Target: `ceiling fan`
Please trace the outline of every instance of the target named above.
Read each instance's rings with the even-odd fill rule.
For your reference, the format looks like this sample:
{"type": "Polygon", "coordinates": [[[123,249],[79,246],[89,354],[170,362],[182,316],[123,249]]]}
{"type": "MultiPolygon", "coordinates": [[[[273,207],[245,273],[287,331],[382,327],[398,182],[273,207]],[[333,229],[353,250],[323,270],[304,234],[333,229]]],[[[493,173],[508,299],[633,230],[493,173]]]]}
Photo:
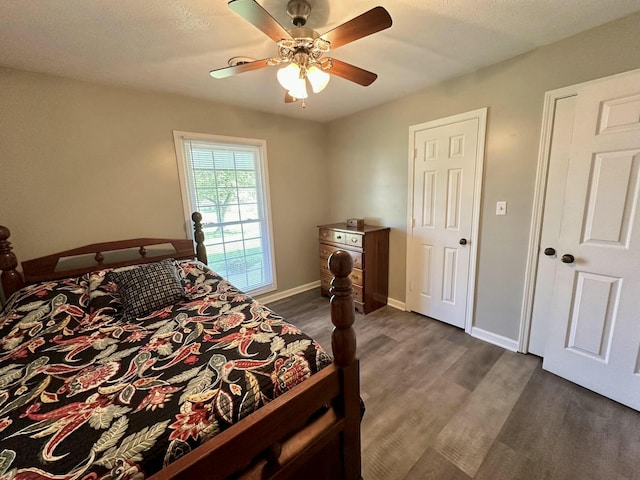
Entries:
{"type": "Polygon", "coordinates": [[[311,6],[307,0],[290,0],[287,5],[287,12],[292,19],[294,28],[287,30],[260,5],[254,0],[230,0],[228,6],[276,42],[278,49],[278,56],[259,60],[242,62],[211,71],[210,76],[219,79],[270,66],[287,65],[278,70],[277,77],[280,84],[286,89],[285,102],[291,102],[308,97],[308,85],[314,93],[320,92],[328,84],[331,74],[367,87],[377,79],[376,74],[339,60],[325,56],[328,52],[359,39],[390,27],[393,21],[385,8],[378,6],[352,19],[321,35],[314,30],[304,26],[311,11],[311,6]]]}

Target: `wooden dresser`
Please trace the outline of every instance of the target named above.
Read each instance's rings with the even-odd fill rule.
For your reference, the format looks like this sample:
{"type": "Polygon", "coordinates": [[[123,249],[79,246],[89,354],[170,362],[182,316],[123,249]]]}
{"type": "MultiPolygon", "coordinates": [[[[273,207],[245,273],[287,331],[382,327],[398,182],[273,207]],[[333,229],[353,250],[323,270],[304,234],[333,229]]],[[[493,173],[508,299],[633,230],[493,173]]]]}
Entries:
{"type": "Polygon", "coordinates": [[[353,270],[351,276],[353,287],[353,294],[356,310],[361,313],[367,314],[387,304],[388,291],[389,249],[389,227],[370,226],[366,225],[362,229],[348,228],[345,222],[319,226],[319,248],[321,279],[321,295],[330,296],[329,290],[331,285],[332,277],[327,264],[328,257],[335,251],[341,249],[349,252],[353,259],[353,270]]]}

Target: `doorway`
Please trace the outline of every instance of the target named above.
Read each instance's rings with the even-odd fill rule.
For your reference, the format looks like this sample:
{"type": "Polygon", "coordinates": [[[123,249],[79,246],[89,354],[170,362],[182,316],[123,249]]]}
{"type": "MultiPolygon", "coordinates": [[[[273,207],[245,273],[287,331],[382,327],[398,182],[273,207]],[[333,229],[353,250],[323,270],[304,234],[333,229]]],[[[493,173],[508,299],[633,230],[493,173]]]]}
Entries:
{"type": "Polygon", "coordinates": [[[640,69],[630,72],[550,92],[545,97],[545,110],[529,258],[529,263],[520,350],[544,356],[543,368],[635,409],[640,409],[640,324],[637,320],[640,304],[640,212],[637,204],[640,193],[640,69]]]}
{"type": "Polygon", "coordinates": [[[481,192],[487,109],[483,108],[410,127],[409,185],[408,214],[406,309],[413,311],[464,329],[470,333],[472,325],[481,192]]]}

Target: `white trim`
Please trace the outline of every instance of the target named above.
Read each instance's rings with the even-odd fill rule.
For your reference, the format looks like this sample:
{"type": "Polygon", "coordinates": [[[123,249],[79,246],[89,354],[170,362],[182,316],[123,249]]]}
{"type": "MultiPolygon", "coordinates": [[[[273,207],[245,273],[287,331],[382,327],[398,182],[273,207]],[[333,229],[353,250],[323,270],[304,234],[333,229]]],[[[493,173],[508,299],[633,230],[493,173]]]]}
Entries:
{"type": "Polygon", "coordinates": [[[406,303],[399,300],[388,297],[387,301],[387,305],[396,309],[403,310],[401,311],[406,311],[406,303]]]}
{"type": "Polygon", "coordinates": [[[185,222],[184,226],[187,237],[188,238],[193,240],[193,229],[191,226],[191,213],[190,213],[188,189],[186,187],[188,183],[186,168],[186,162],[184,156],[183,140],[188,134],[187,132],[173,131],[174,142],[180,187],[181,197],[183,209],[183,218],[185,222]]]}
{"type": "Polygon", "coordinates": [[[618,77],[640,71],[640,68],[630,71],[546,92],[544,99],[543,114],[534,195],[525,278],[518,345],[518,351],[524,353],[528,352],[529,341],[535,291],[535,286],[538,264],[538,255],[542,230],[544,205],[546,190],[550,151],[556,102],[561,99],[577,95],[579,90],[586,86],[600,82],[605,79],[618,77]]]}
{"type": "Polygon", "coordinates": [[[477,327],[472,327],[470,334],[475,338],[482,340],[487,342],[501,347],[514,352],[518,352],[518,341],[493,333],[482,329],[477,327]]]}
{"type": "MultiPolygon", "coordinates": [[[[488,106],[479,109],[415,125],[409,127],[408,184],[407,232],[406,265],[409,265],[411,249],[411,233],[413,226],[413,185],[415,150],[415,132],[427,128],[433,128],[473,119],[478,119],[478,134],[476,156],[476,166],[474,187],[472,220],[469,265],[469,270],[467,290],[467,306],[465,316],[465,333],[471,333],[473,327],[475,310],[475,294],[477,261],[478,253],[480,216],[482,193],[483,169],[484,165],[486,138],[486,129],[488,106]]],[[[410,274],[410,269],[406,267],[406,283],[405,298],[409,298],[410,274]]]]}
{"type": "Polygon", "coordinates": [[[291,296],[311,290],[320,287],[321,283],[319,280],[313,282],[296,287],[269,295],[263,296],[256,296],[256,300],[259,300],[261,303],[266,304],[290,297],[291,296]]]}
{"type": "Polygon", "coordinates": [[[174,142],[180,185],[187,238],[193,239],[193,230],[191,226],[191,216],[192,212],[188,190],[188,182],[184,149],[184,139],[193,139],[219,143],[225,143],[235,145],[244,145],[257,148],[259,152],[260,160],[258,167],[262,181],[260,187],[263,191],[264,207],[268,234],[268,252],[272,276],[271,283],[253,290],[247,290],[246,293],[257,295],[277,289],[277,272],[275,260],[275,253],[270,196],[266,140],[208,134],[180,131],[173,131],[174,142]]]}

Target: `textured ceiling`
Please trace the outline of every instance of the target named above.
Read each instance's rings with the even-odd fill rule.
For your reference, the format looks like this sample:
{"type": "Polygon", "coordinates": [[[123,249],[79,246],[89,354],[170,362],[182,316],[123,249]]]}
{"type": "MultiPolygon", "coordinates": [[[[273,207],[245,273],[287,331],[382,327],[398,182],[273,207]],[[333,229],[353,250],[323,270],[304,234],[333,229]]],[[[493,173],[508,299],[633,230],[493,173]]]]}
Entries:
{"type": "MultiPolygon", "coordinates": [[[[307,25],[321,34],[377,5],[385,6],[394,20],[391,28],[347,45],[330,54],[336,58],[377,73],[379,78],[366,88],[334,76],[325,91],[309,98],[305,110],[299,104],[284,104],[284,90],[277,84],[275,67],[259,70],[220,80],[213,79],[207,74],[211,69],[225,67],[230,57],[243,56],[260,59],[277,55],[275,44],[256,28],[228,8],[225,0],[0,0],[0,65],[92,81],[172,92],[285,115],[321,121],[328,121],[393,99],[441,81],[514,56],[640,10],[639,0],[309,0],[313,9],[307,25]]],[[[260,4],[288,29],[292,25],[286,11],[287,0],[259,0],[260,4]]]]}

